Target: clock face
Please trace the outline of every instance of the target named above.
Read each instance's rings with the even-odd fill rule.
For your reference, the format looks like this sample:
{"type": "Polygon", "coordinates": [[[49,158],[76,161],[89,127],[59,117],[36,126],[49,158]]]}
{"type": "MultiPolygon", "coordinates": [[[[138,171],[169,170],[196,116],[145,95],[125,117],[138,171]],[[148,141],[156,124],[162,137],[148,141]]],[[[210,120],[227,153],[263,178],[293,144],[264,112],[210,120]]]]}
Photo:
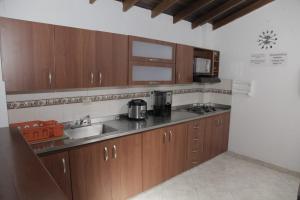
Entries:
{"type": "Polygon", "coordinates": [[[267,31],[263,32],[259,35],[259,38],[257,42],[258,42],[258,46],[262,49],[272,49],[275,44],[276,46],[277,39],[278,41],[277,35],[272,29],[271,31],[267,31]]]}

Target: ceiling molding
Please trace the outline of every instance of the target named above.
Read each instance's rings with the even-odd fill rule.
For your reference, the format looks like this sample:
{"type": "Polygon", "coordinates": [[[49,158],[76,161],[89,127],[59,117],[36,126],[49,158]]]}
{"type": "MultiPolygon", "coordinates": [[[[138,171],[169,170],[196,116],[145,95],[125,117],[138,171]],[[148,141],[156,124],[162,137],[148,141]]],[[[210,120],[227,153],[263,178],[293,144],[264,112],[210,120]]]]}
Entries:
{"type": "Polygon", "coordinates": [[[123,3],[123,11],[126,12],[127,11],[137,3],[138,3],[139,0],[124,0],[123,3]]]}
{"type": "Polygon", "coordinates": [[[226,2],[210,12],[209,12],[206,14],[201,16],[194,21],[192,23],[192,29],[197,28],[195,27],[201,26],[209,22],[214,18],[217,16],[218,16],[235,7],[241,3],[246,1],[244,0],[230,0],[226,2]]]}
{"type": "Polygon", "coordinates": [[[176,14],[173,17],[173,23],[176,23],[181,20],[191,15],[197,11],[210,3],[211,3],[215,0],[198,0],[193,3],[189,5],[184,9],[180,11],[176,14]]]}
{"type": "Polygon", "coordinates": [[[245,7],[230,15],[215,22],[213,22],[213,28],[214,30],[223,26],[243,16],[248,14],[253,11],[268,4],[269,3],[273,2],[275,0],[257,0],[255,1],[246,7],[245,7]]]}
{"type": "Polygon", "coordinates": [[[154,9],[152,9],[151,17],[153,18],[159,15],[166,10],[171,6],[177,2],[177,0],[163,0],[162,2],[157,5],[154,9]]]}

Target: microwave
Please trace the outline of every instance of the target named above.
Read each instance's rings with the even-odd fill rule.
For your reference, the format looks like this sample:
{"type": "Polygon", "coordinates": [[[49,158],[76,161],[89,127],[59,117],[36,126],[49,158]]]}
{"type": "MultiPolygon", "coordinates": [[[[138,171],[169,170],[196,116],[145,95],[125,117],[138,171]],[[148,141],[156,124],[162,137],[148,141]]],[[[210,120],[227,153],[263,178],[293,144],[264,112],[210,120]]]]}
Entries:
{"type": "Polygon", "coordinates": [[[212,68],[213,70],[211,59],[201,58],[194,58],[194,75],[212,75],[213,73],[212,68]]]}

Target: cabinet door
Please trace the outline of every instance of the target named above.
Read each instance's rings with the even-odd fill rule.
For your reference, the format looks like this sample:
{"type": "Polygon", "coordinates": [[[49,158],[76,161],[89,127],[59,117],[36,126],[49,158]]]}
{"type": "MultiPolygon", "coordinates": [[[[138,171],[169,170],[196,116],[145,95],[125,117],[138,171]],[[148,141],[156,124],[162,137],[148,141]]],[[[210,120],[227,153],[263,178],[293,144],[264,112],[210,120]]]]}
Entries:
{"type": "Polygon", "coordinates": [[[54,71],[53,68],[53,51],[54,29],[52,25],[43,24],[3,18],[0,18],[1,40],[1,47],[2,69],[3,79],[5,82],[7,92],[15,92],[30,91],[51,89],[53,86],[53,82],[51,79],[54,71]]]}
{"type": "Polygon", "coordinates": [[[142,138],[141,134],[137,134],[130,136],[124,137],[112,140],[111,142],[111,148],[112,156],[111,160],[112,184],[112,195],[114,200],[124,200],[141,192],[142,192],[142,138]]]}
{"type": "Polygon", "coordinates": [[[112,199],[112,194],[111,171],[110,157],[111,153],[109,148],[110,142],[103,142],[89,145],[76,149],[70,151],[69,153],[70,157],[71,173],[73,196],[73,200],[97,200],[101,199],[110,200],[112,199]]]}
{"type": "Polygon", "coordinates": [[[96,55],[97,61],[97,66],[98,72],[97,76],[98,80],[98,86],[121,86],[128,85],[128,36],[124,35],[108,33],[104,32],[97,32],[96,47],[97,51],[96,55]]]}
{"type": "Polygon", "coordinates": [[[189,169],[205,161],[206,159],[204,147],[205,133],[205,119],[200,119],[202,120],[196,120],[188,123],[188,149],[187,168],[189,169]]]}
{"type": "Polygon", "coordinates": [[[169,147],[167,151],[168,161],[168,177],[166,178],[170,178],[177,175],[185,170],[186,165],[187,145],[187,125],[185,124],[180,124],[167,128],[169,135],[168,134],[169,138],[168,137],[169,143],[169,147]]]}
{"type": "Polygon", "coordinates": [[[56,182],[59,186],[65,193],[70,200],[72,199],[71,184],[70,178],[69,159],[68,152],[60,152],[62,153],[57,153],[41,157],[41,161],[42,161],[44,165],[55,180],[56,182]]]}
{"type": "Polygon", "coordinates": [[[194,48],[190,46],[183,45],[177,44],[176,53],[176,83],[184,84],[193,82],[193,62],[194,48]]]}
{"type": "Polygon", "coordinates": [[[83,44],[82,42],[82,58],[83,78],[83,86],[86,87],[97,87],[99,86],[98,81],[98,71],[96,61],[96,31],[82,30],[81,31],[83,44]]]}
{"type": "Polygon", "coordinates": [[[230,114],[229,112],[224,114],[223,113],[221,121],[222,127],[222,131],[223,131],[222,133],[223,137],[222,144],[222,153],[227,151],[228,149],[229,135],[230,119],[230,114]]]}
{"type": "Polygon", "coordinates": [[[174,76],[175,72],[173,64],[155,63],[135,62],[131,62],[129,68],[129,84],[134,85],[144,85],[167,84],[171,84],[175,82],[174,80],[174,76]]]}
{"type": "Polygon", "coordinates": [[[170,63],[175,63],[176,44],[155,40],[138,37],[130,36],[129,39],[129,45],[130,52],[129,56],[131,61],[139,61],[149,62],[170,63]]]}
{"type": "Polygon", "coordinates": [[[167,143],[167,133],[162,129],[155,130],[143,133],[142,137],[143,149],[142,151],[143,153],[142,157],[143,161],[143,171],[142,169],[143,177],[143,190],[146,190],[166,180],[167,170],[167,143]]]}
{"type": "Polygon", "coordinates": [[[83,87],[83,78],[82,74],[83,70],[82,71],[83,60],[82,62],[83,54],[83,46],[84,36],[86,36],[83,31],[79,29],[59,26],[55,26],[55,46],[54,44],[55,52],[55,85],[57,89],[78,88],[83,87]]]}
{"type": "Polygon", "coordinates": [[[222,121],[222,115],[217,115],[219,116],[215,116],[211,119],[212,121],[212,153],[212,157],[214,157],[222,153],[223,137],[223,127],[221,123],[222,121]]]}

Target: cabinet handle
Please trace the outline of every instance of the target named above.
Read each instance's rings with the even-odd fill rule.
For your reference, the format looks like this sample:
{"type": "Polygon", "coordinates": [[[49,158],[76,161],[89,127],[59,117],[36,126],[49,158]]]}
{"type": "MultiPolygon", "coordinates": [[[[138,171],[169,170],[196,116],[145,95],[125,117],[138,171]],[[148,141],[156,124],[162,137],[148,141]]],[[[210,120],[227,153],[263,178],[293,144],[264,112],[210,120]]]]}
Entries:
{"type": "Polygon", "coordinates": [[[192,127],[195,129],[199,129],[201,127],[197,126],[192,127]]]}
{"type": "Polygon", "coordinates": [[[168,133],[164,132],[163,143],[164,145],[166,142],[166,140],[167,134],[168,133]]]}
{"type": "Polygon", "coordinates": [[[50,88],[52,85],[52,73],[50,71],[48,75],[49,82],[50,88]]]}
{"type": "Polygon", "coordinates": [[[181,74],[179,72],[178,74],[178,80],[182,79],[181,78],[181,74]]]}
{"type": "Polygon", "coordinates": [[[107,161],[108,161],[109,157],[108,152],[108,148],[106,147],[104,147],[104,160],[107,161]]]}
{"type": "Polygon", "coordinates": [[[103,73],[99,72],[99,81],[100,87],[102,84],[102,74],[103,73]]]}
{"type": "Polygon", "coordinates": [[[93,84],[94,82],[94,73],[92,71],[90,74],[90,80],[91,78],[90,83],[93,84]]]}
{"type": "Polygon", "coordinates": [[[66,165],[65,158],[62,158],[63,169],[63,173],[66,174],[66,165]]]}
{"type": "Polygon", "coordinates": [[[113,158],[116,159],[117,157],[117,149],[116,145],[113,145],[113,158]]]}
{"type": "Polygon", "coordinates": [[[223,119],[220,120],[220,125],[223,125],[223,119]]]}
{"type": "Polygon", "coordinates": [[[171,142],[173,135],[173,133],[170,129],[169,134],[169,142],[171,142]]]}
{"type": "Polygon", "coordinates": [[[150,85],[159,84],[159,82],[155,81],[150,81],[149,83],[150,85]]]}
{"type": "Polygon", "coordinates": [[[195,141],[199,141],[201,139],[197,138],[192,139],[195,141]]]}

